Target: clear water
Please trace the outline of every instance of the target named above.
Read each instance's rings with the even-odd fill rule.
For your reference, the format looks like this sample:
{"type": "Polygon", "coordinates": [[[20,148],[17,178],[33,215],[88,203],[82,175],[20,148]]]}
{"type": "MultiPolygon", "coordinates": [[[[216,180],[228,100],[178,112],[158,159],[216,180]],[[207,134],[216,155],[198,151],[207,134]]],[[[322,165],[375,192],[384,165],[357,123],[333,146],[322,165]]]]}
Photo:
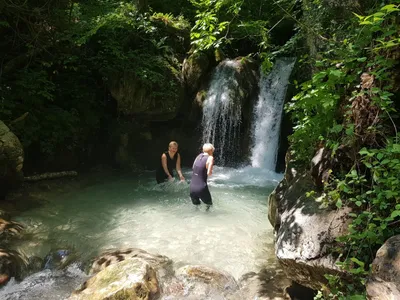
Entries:
{"type": "MultiPolygon", "coordinates": [[[[106,250],[124,247],[137,247],[153,253],[165,255],[172,259],[177,267],[187,264],[202,264],[226,271],[238,278],[245,273],[260,270],[274,256],[272,228],[267,217],[267,198],[282,176],[278,174],[249,167],[238,169],[223,168],[216,166],[209,183],[214,205],[210,211],[205,211],[205,205],[197,210],[191,203],[189,197],[189,185],[185,182],[175,182],[156,186],[153,172],[145,172],[127,177],[99,179],[96,184],[61,193],[52,193],[48,202],[44,206],[25,212],[18,217],[18,221],[27,225],[27,234],[15,247],[28,256],[36,255],[43,258],[51,249],[72,249],[76,252],[78,260],[85,261],[106,250]]],[[[65,299],[85,278],[85,274],[74,265],[63,271],[52,271],[46,270],[31,276],[20,283],[12,282],[0,291],[0,299],[65,299]]],[[[190,180],[190,173],[187,169],[184,176],[190,180]]]]}

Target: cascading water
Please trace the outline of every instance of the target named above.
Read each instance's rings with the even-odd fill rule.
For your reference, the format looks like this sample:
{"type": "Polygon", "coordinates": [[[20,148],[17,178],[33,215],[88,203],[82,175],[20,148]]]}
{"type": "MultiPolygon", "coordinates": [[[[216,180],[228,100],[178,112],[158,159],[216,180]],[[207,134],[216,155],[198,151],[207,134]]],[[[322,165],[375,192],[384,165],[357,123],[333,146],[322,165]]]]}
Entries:
{"type": "Polygon", "coordinates": [[[236,68],[240,67],[240,61],[230,60],[224,60],[216,69],[212,77],[210,87],[203,105],[203,117],[202,121],[203,133],[203,143],[210,142],[217,146],[217,150],[215,154],[218,164],[223,165],[230,159],[231,153],[237,152],[239,148],[238,143],[240,131],[241,119],[241,104],[236,95],[238,95],[240,86],[235,75],[236,68]]]}
{"type": "Polygon", "coordinates": [[[262,73],[260,81],[260,91],[257,103],[254,108],[253,143],[251,161],[252,167],[259,168],[275,171],[279,142],[280,127],[284,100],[288,84],[288,80],[296,60],[289,58],[277,60],[271,72],[266,75],[262,73]]]}

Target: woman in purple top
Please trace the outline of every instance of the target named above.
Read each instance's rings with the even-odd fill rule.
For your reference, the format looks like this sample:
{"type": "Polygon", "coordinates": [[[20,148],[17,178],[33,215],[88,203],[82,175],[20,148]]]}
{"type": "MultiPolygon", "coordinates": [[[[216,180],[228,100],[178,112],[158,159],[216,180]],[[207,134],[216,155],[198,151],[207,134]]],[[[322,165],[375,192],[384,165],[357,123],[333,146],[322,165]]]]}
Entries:
{"type": "Polygon", "coordinates": [[[208,209],[212,204],[212,200],[211,195],[208,188],[207,181],[208,176],[212,175],[212,173],[214,162],[213,154],[214,150],[214,146],[209,143],[203,144],[203,153],[199,154],[196,158],[193,164],[193,171],[190,186],[190,195],[193,205],[200,205],[200,200],[206,204],[208,209]]]}

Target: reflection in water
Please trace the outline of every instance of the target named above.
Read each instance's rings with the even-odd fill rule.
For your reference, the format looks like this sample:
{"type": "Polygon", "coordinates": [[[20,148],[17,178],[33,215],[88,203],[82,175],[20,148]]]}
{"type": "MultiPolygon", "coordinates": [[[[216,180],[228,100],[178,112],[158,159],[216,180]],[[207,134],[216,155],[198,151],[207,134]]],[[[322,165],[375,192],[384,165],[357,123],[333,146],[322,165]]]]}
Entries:
{"type": "MultiPolygon", "coordinates": [[[[78,261],[86,261],[106,250],[127,247],[137,247],[153,253],[158,253],[172,258],[177,267],[186,264],[202,264],[229,272],[236,278],[249,271],[258,271],[274,253],[272,228],[267,219],[267,197],[275,185],[280,175],[270,173],[262,174],[261,170],[249,168],[240,170],[217,167],[209,185],[215,206],[209,211],[205,211],[205,205],[197,210],[191,203],[189,196],[189,185],[185,182],[176,182],[156,185],[152,172],[138,174],[131,178],[126,177],[109,180],[77,190],[53,196],[45,206],[20,214],[17,220],[27,225],[27,233],[24,239],[15,244],[15,248],[25,253],[28,257],[35,256],[44,258],[48,253],[57,249],[66,249],[74,253],[78,261]]],[[[85,274],[72,265],[69,269],[62,271],[46,270],[33,275],[20,284],[11,283],[0,291],[0,299],[33,299],[42,292],[54,296],[48,299],[62,299],[82,282],[85,274]],[[58,284],[64,285],[61,292],[58,284]],[[33,292],[28,293],[29,287],[33,292]]],[[[186,172],[185,178],[190,178],[190,172],[186,172]]]]}

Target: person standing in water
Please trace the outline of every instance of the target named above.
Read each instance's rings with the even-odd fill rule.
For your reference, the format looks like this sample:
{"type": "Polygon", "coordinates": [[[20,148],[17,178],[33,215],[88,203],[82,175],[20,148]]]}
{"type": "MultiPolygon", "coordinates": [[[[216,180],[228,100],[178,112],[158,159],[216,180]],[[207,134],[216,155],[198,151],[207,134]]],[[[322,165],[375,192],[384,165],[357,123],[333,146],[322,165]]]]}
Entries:
{"type": "Polygon", "coordinates": [[[181,167],[181,160],[180,155],[178,152],[178,143],[174,141],[170,141],[168,151],[164,152],[161,156],[161,162],[156,172],[156,179],[158,184],[169,180],[173,180],[174,176],[173,170],[176,169],[178,174],[181,181],[186,180],[182,174],[181,167]]]}
{"type": "Polygon", "coordinates": [[[207,181],[208,176],[212,175],[214,160],[213,155],[214,151],[214,147],[211,143],[207,143],[203,145],[203,153],[199,154],[196,158],[193,164],[193,171],[190,186],[190,195],[193,205],[200,205],[200,200],[207,205],[207,211],[212,204],[212,198],[210,192],[208,188],[207,181]]]}

